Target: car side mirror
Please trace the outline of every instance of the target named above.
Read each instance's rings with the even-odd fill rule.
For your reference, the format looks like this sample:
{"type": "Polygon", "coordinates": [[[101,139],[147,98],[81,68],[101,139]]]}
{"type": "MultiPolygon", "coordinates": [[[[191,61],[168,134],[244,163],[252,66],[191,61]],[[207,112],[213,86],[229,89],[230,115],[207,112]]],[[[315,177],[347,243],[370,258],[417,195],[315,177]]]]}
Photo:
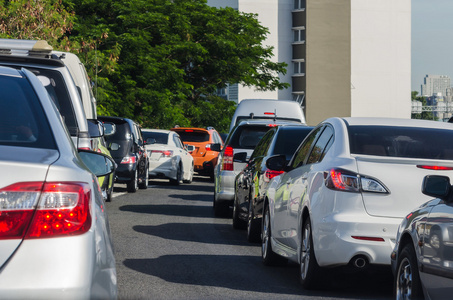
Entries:
{"type": "Polygon", "coordinates": [[[428,175],[424,177],[422,185],[422,193],[426,195],[442,199],[443,200],[448,200],[450,195],[451,186],[449,177],[445,176],[435,175],[428,175]]]}
{"type": "Polygon", "coordinates": [[[284,155],[276,155],[268,158],[265,163],[267,168],[273,171],[285,171],[287,164],[286,156],[284,155]]]}
{"type": "Polygon", "coordinates": [[[95,176],[100,177],[108,175],[114,172],[116,168],[116,164],[112,158],[104,154],[88,150],[79,149],[78,152],[80,157],[84,163],[87,167],[95,176]]]}
{"type": "Polygon", "coordinates": [[[109,150],[113,150],[114,151],[119,150],[120,146],[119,144],[112,142],[109,146],[109,150]]]}
{"type": "Polygon", "coordinates": [[[214,143],[216,144],[211,144],[211,151],[221,152],[219,151],[223,150],[221,148],[221,144],[219,143],[214,143]]]}
{"type": "Polygon", "coordinates": [[[245,152],[242,152],[234,154],[233,159],[234,162],[238,162],[243,163],[247,162],[247,153],[245,152]]]}

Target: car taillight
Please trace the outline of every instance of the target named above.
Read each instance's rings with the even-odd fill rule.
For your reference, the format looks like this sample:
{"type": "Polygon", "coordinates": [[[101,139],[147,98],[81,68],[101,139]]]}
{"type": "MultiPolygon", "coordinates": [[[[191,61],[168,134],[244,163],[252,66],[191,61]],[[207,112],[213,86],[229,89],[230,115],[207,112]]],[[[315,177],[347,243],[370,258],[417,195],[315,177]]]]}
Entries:
{"type": "Polygon", "coordinates": [[[232,171],[234,170],[233,165],[233,157],[234,151],[232,147],[231,146],[227,146],[225,149],[222,160],[222,168],[220,169],[227,171],[232,171]]]}
{"type": "Polygon", "coordinates": [[[211,151],[211,144],[206,144],[205,147],[206,152],[207,151],[211,151]]]}
{"type": "Polygon", "coordinates": [[[87,147],[80,147],[77,149],[82,150],[93,150],[91,148],[87,147]]]}
{"type": "Polygon", "coordinates": [[[365,176],[361,176],[358,174],[348,171],[340,169],[331,169],[328,174],[326,180],[326,186],[331,189],[353,192],[358,192],[362,191],[366,192],[387,193],[389,192],[387,190],[380,182],[373,178],[365,176]]]}
{"type": "Polygon", "coordinates": [[[284,173],[284,171],[280,171],[266,170],[264,174],[264,181],[267,182],[268,182],[273,178],[280,175],[280,174],[284,173]]]}
{"type": "Polygon", "coordinates": [[[171,157],[173,155],[173,151],[171,150],[152,150],[151,153],[159,153],[162,155],[160,156],[167,157],[171,157]]]}
{"type": "Polygon", "coordinates": [[[120,163],[123,164],[134,164],[136,161],[136,157],[134,156],[125,156],[120,163]]]}
{"type": "Polygon", "coordinates": [[[88,183],[74,182],[51,183],[33,182],[22,182],[11,185],[0,190],[0,239],[20,239],[24,237],[29,239],[59,237],[57,236],[78,235],[87,232],[91,226],[90,200],[91,196],[91,191],[88,183]]]}
{"type": "Polygon", "coordinates": [[[418,168],[433,170],[453,170],[453,168],[451,167],[440,166],[426,165],[417,165],[418,168]]]}

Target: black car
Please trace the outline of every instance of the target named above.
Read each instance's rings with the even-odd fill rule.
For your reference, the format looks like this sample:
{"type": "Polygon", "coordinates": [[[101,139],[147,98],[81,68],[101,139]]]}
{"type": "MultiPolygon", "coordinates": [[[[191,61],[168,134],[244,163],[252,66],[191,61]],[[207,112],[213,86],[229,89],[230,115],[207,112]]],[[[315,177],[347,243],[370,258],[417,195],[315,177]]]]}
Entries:
{"type": "Polygon", "coordinates": [[[247,239],[252,242],[258,242],[260,239],[260,230],[263,207],[263,201],[268,184],[273,177],[280,175],[280,173],[267,169],[265,164],[268,157],[275,155],[281,154],[285,155],[288,161],[303,140],[313,128],[302,124],[298,125],[284,125],[272,128],[264,135],[254,150],[250,158],[246,167],[236,176],[235,183],[235,194],[233,206],[233,227],[237,229],[247,228],[247,239]]]}
{"type": "Polygon", "coordinates": [[[119,117],[98,116],[98,120],[103,121],[105,128],[114,127],[114,133],[110,135],[105,136],[110,153],[118,166],[116,170],[115,182],[120,183],[126,183],[128,192],[134,193],[139,189],[146,189],[148,185],[148,171],[149,159],[144,147],[144,142],[140,127],[136,122],[130,119],[119,117]]]}

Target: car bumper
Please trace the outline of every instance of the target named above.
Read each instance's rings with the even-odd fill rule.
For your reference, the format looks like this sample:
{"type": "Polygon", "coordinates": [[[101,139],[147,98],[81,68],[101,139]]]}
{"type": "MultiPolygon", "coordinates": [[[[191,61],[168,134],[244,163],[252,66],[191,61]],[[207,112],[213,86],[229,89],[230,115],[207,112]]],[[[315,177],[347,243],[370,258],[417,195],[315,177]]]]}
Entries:
{"type": "Polygon", "coordinates": [[[115,182],[122,183],[126,183],[130,181],[132,181],[131,180],[135,174],[136,166],[135,164],[118,164],[117,168],[115,172],[115,182]]]}
{"type": "MultiPolygon", "coordinates": [[[[338,213],[320,218],[318,222],[314,222],[314,232],[313,236],[316,237],[315,248],[315,252],[319,266],[326,266],[345,265],[349,263],[356,257],[360,256],[365,257],[369,264],[390,265],[391,261],[390,257],[396,242],[396,235],[401,219],[397,218],[374,217],[362,214],[358,215],[338,213]]],[[[315,216],[312,220],[316,220],[315,216]]]]}
{"type": "Polygon", "coordinates": [[[238,172],[232,171],[220,171],[218,175],[215,180],[216,180],[215,185],[216,201],[218,202],[223,201],[227,201],[232,202],[234,199],[235,190],[234,189],[235,179],[238,172]]]}
{"type": "Polygon", "coordinates": [[[89,233],[74,237],[29,240],[25,240],[3,268],[0,277],[0,294],[2,299],[113,299],[117,297],[115,261],[113,256],[108,259],[95,258],[95,238],[90,231],[89,233]]]}
{"type": "Polygon", "coordinates": [[[151,178],[163,178],[176,179],[177,167],[177,166],[174,160],[169,160],[161,161],[163,160],[154,161],[150,160],[149,165],[148,173],[151,178]]]}

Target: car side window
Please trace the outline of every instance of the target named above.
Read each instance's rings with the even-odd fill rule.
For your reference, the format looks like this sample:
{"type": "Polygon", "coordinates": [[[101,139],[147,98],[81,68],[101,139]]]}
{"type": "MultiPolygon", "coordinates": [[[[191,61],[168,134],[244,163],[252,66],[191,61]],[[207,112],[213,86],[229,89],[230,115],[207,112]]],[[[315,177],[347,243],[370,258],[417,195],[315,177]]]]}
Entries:
{"type": "Polygon", "coordinates": [[[326,126],[319,138],[316,142],[315,146],[312,148],[309,158],[308,156],[307,164],[316,163],[316,162],[320,162],[323,158],[333,142],[333,130],[330,126],[326,126]]]}
{"type": "Polygon", "coordinates": [[[174,137],[174,141],[177,147],[183,149],[184,147],[184,146],[180,138],[180,137],[175,135],[174,137]]]}
{"type": "Polygon", "coordinates": [[[252,154],[251,159],[253,159],[257,157],[264,156],[267,152],[268,149],[270,145],[270,142],[273,138],[276,132],[276,130],[269,130],[258,143],[255,149],[252,154]]]}
{"type": "Polygon", "coordinates": [[[292,162],[290,164],[291,167],[296,168],[300,166],[304,163],[305,159],[308,155],[309,152],[312,147],[312,145],[318,138],[324,128],[325,127],[320,127],[312,131],[311,133],[304,141],[299,147],[295,154],[294,155],[292,162]]]}

